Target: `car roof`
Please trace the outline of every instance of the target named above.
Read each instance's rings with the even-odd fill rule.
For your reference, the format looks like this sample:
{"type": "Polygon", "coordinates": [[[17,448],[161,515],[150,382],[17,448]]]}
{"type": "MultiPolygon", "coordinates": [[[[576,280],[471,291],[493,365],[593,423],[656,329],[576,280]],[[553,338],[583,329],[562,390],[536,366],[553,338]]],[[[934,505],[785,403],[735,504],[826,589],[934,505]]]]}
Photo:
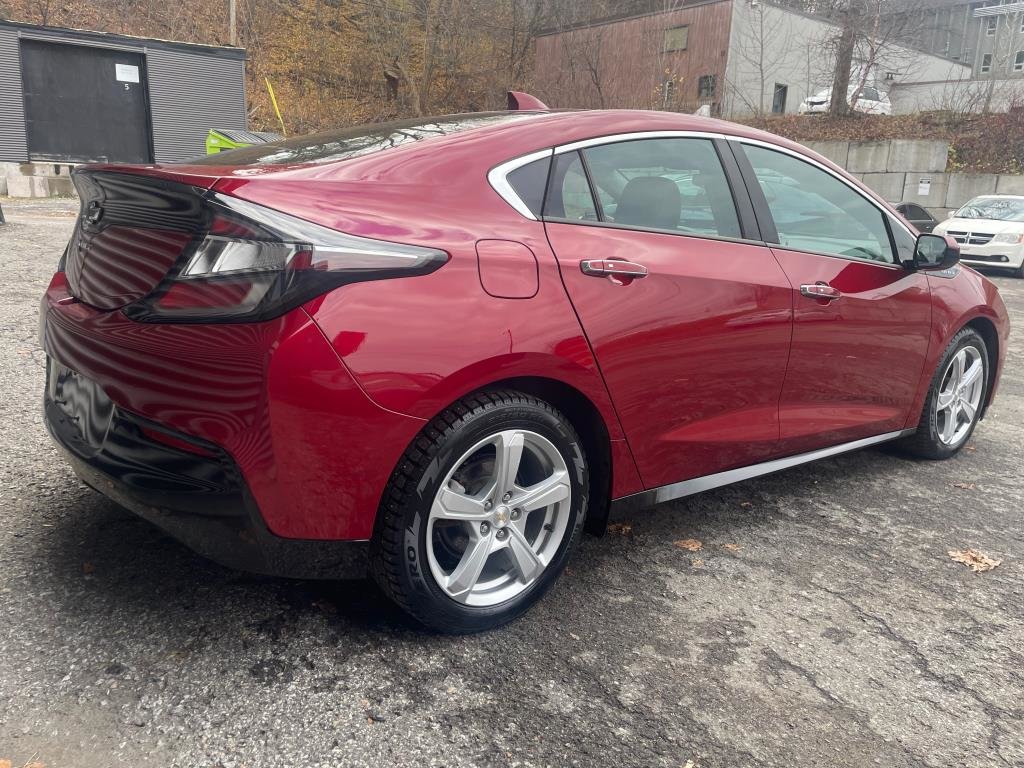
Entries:
{"type": "MultiPolygon", "coordinates": [[[[175,164],[166,168],[182,174],[194,173],[199,176],[259,176],[272,174],[280,178],[357,178],[400,170],[407,175],[417,172],[416,157],[449,158],[452,162],[480,158],[492,165],[538,151],[587,139],[619,134],[676,131],[743,137],[763,141],[808,153],[807,149],[776,135],[728,121],[680,113],[642,110],[597,110],[565,111],[534,111],[478,113],[419,118],[423,124],[459,124],[481,116],[480,124],[448,132],[426,132],[415,140],[394,142],[381,151],[340,156],[337,160],[326,158],[313,163],[306,162],[262,164],[253,161],[262,151],[271,154],[286,141],[228,152],[206,158],[201,164],[175,164]],[[242,164],[234,163],[233,158],[245,159],[242,164]]],[[[335,135],[349,135],[359,127],[318,134],[310,139],[328,141],[335,135]]],[[[836,167],[824,158],[814,155],[818,160],[836,167]]],[[[404,131],[410,121],[402,121],[404,131]]]]}

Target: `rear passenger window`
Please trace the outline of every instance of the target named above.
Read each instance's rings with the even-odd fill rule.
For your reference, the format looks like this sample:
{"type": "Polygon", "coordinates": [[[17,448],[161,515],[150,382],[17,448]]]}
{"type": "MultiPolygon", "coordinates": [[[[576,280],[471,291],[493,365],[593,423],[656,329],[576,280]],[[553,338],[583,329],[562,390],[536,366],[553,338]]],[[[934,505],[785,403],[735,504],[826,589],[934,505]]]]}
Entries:
{"type": "Polygon", "coordinates": [[[572,221],[595,221],[599,219],[588,181],[579,154],[574,152],[557,155],[550,177],[549,186],[544,212],[545,218],[565,219],[572,221]]]}
{"type": "Polygon", "coordinates": [[[621,226],[670,231],[692,235],[739,238],[741,234],[736,210],[728,183],[713,143],[708,139],[669,138],[633,140],[586,148],[583,153],[600,205],[599,215],[603,221],[621,226]]]}
{"type": "Polygon", "coordinates": [[[508,173],[506,179],[515,192],[535,217],[540,217],[543,205],[545,190],[551,158],[549,156],[529,163],[508,173]]]}

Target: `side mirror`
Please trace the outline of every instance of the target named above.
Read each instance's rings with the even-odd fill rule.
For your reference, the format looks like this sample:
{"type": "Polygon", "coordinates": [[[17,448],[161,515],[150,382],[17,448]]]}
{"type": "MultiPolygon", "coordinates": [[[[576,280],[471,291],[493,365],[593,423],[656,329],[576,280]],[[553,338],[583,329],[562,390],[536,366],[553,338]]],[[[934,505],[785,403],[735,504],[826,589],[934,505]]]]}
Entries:
{"type": "Polygon", "coordinates": [[[960,258],[960,247],[956,240],[947,235],[942,235],[926,233],[918,236],[915,246],[913,268],[920,271],[939,271],[947,269],[957,264],[960,258]]]}

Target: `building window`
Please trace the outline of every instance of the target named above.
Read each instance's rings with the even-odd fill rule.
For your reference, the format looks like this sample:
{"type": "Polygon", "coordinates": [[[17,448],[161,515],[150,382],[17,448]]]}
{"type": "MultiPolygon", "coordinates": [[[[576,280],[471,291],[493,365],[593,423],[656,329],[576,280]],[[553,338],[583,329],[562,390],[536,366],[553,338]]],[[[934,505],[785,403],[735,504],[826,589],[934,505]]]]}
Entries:
{"type": "Polygon", "coordinates": [[[713,75],[703,75],[698,78],[698,96],[702,99],[710,99],[715,97],[717,76],[713,75]]]}
{"type": "Polygon", "coordinates": [[[674,51],[682,51],[687,49],[688,43],[688,25],[666,29],[664,32],[663,43],[663,51],[667,52],[674,51]]]}
{"type": "Polygon", "coordinates": [[[1024,51],[1018,51],[1015,56],[1013,67],[1013,72],[1024,72],[1024,51]]]}
{"type": "Polygon", "coordinates": [[[998,24],[998,17],[994,16],[990,16],[986,18],[986,30],[985,32],[986,36],[995,36],[998,24]]]}
{"type": "Polygon", "coordinates": [[[981,66],[980,70],[982,74],[991,72],[992,58],[992,54],[983,54],[981,66]]]}

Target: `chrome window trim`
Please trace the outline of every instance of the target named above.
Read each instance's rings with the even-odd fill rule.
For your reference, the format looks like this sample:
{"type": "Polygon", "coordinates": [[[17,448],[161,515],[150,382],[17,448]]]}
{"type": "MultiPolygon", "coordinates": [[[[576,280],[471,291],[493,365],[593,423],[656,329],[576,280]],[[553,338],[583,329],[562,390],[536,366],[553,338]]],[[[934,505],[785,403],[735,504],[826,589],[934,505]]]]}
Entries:
{"type": "Polygon", "coordinates": [[[789,155],[797,159],[807,163],[825,172],[846,186],[871,204],[892,222],[898,224],[911,236],[916,239],[916,235],[890,211],[870,195],[863,190],[850,184],[850,181],[827,166],[800,152],[769,142],[737,136],[729,136],[727,140],[742,144],[748,144],[789,155]]]}
{"type": "Polygon", "coordinates": [[[643,491],[613,500],[613,517],[617,517],[640,509],[783,470],[821,459],[845,453],[900,438],[914,433],[917,429],[911,428],[886,433],[782,458],[678,482],[643,491]]]}
{"type": "Polygon", "coordinates": [[[868,258],[861,258],[855,257],[809,250],[775,243],[765,242],[763,244],[769,247],[796,253],[803,253],[824,258],[830,258],[840,260],[847,262],[852,262],[892,270],[907,271],[905,267],[899,262],[892,263],[886,262],[882,262],[868,258]]]}
{"type": "Polygon", "coordinates": [[[680,138],[728,139],[729,137],[721,133],[701,131],[671,130],[652,130],[608,135],[581,140],[554,147],[554,154],[561,154],[599,145],[645,139],[680,138]]]}
{"type": "Polygon", "coordinates": [[[494,191],[520,214],[533,221],[538,221],[538,219],[511,186],[507,179],[509,173],[534,161],[553,156],[552,147],[518,157],[495,166],[488,172],[487,179],[494,191]]]}
{"type": "Polygon", "coordinates": [[[751,239],[740,237],[732,237],[702,233],[630,225],[613,222],[568,219],[551,216],[544,219],[546,223],[578,226],[597,227],[618,230],[698,239],[709,240],[765,247],[766,243],[759,239],[751,239]]]}

